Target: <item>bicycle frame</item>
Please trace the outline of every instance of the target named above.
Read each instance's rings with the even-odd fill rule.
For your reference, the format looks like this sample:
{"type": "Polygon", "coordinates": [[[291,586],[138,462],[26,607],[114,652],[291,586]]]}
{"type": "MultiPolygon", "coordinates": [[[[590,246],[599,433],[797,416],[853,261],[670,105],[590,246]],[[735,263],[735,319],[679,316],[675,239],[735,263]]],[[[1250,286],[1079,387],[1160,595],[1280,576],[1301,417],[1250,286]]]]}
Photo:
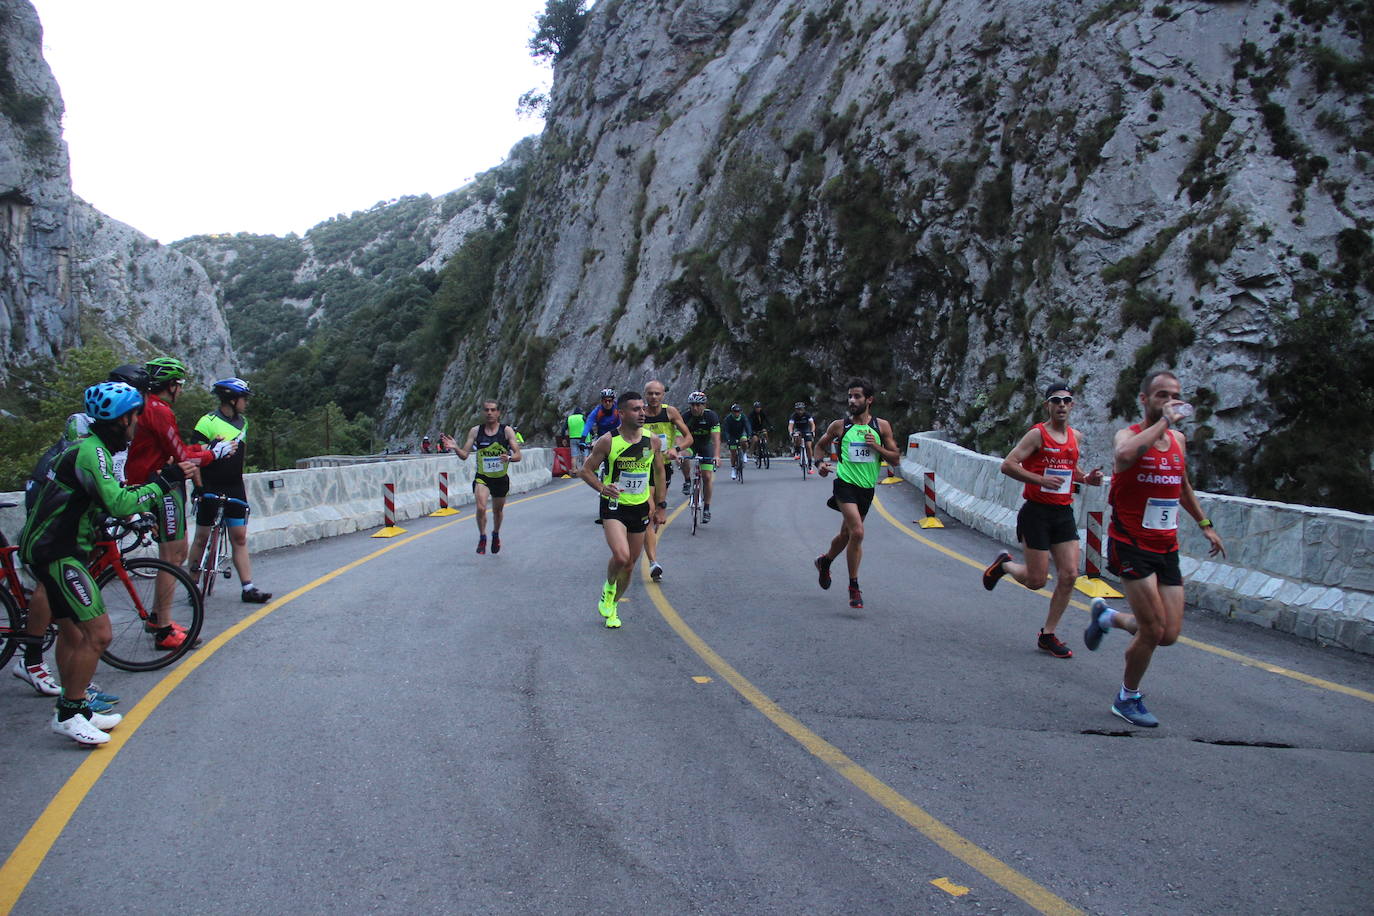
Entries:
{"type": "Polygon", "coordinates": [[[232,573],[232,549],[225,517],[225,510],[228,505],[238,505],[244,507],[246,520],[249,509],[248,503],[235,498],[209,492],[202,492],[197,500],[210,500],[216,503],[215,515],[210,527],[210,533],[198,562],[197,585],[205,598],[211,594],[216,580],[220,575],[228,579],[232,573]]]}

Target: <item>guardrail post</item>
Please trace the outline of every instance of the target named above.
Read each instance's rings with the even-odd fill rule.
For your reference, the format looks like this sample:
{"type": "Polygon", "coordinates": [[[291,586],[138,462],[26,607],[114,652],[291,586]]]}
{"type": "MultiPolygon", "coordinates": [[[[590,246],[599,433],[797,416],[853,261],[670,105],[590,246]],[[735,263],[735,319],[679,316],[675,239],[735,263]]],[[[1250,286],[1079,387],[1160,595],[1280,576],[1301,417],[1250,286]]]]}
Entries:
{"type": "Polygon", "coordinates": [[[936,515],[936,497],[934,488],[935,478],[935,473],[931,471],[925,473],[924,498],[925,516],[917,521],[920,528],[927,529],[945,528],[943,524],[936,515]]]}
{"type": "Polygon", "coordinates": [[[438,473],[439,483],[439,507],[435,512],[430,513],[431,517],[444,517],[459,514],[457,510],[450,507],[448,501],[448,480],[449,474],[445,470],[438,473]]]}
{"type": "MultiPolygon", "coordinates": [[[[1087,519],[1086,530],[1085,575],[1077,577],[1075,589],[1093,598],[1119,598],[1123,595],[1101,577],[1105,565],[1102,549],[1104,533],[1104,511],[1088,506],[1085,514],[1087,519]]],[[[1084,489],[1085,504],[1089,498],[1088,490],[1084,489]]],[[[1098,500],[1101,494],[1094,494],[1098,500]]]]}
{"type": "Polygon", "coordinates": [[[375,538],[390,538],[406,532],[404,528],[395,527],[395,484],[389,482],[384,484],[384,517],[385,527],[371,536],[375,538]]]}

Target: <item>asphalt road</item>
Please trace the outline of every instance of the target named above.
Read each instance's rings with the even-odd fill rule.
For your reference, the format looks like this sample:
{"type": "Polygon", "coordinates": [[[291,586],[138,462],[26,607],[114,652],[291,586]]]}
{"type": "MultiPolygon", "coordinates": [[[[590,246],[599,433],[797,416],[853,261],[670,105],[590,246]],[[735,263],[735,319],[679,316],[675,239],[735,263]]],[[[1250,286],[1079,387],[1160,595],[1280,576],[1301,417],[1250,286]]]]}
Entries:
{"type": "Polygon", "coordinates": [[[811,563],[839,526],[824,504],[830,485],[781,462],[739,486],[719,479],[711,523],[693,537],[685,513],[663,532],[661,590],[637,572],[618,632],[603,629],[596,607],[607,556],[590,489],[567,480],[509,502],[501,555],[476,556],[472,516],[409,521],[403,538],[344,537],[256,557],[257,583],[289,599],[260,610],[217,593],[208,607],[207,643],[172,673],[128,674],[102,667],[97,677],[131,715],[109,747],[85,752],[46,730],[52,707],[11,676],[0,679],[0,850],[17,850],[0,872],[0,902],[19,893],[13,912],[894,913],[1358,913],[1374,901],[1374,668],[1369,659],[1207,617],[1189,616],[1185,644],[1160,651],[1143,687],[1161,728],[1133,731],[1108,713],[1127,638],[1116,630],[1095,654],[1081,647],[1085,612],[1071,607],[1060,631],[1077,655],[1060,661],[1034,649],[1047,600],[1006,580],[989,595],[977,577],[997,545],[962,527],[918,532],[916,490],[886,485],[868,522],[861,612],[847,607],[841,560],[831,591],[818,589],[811,563]]]}

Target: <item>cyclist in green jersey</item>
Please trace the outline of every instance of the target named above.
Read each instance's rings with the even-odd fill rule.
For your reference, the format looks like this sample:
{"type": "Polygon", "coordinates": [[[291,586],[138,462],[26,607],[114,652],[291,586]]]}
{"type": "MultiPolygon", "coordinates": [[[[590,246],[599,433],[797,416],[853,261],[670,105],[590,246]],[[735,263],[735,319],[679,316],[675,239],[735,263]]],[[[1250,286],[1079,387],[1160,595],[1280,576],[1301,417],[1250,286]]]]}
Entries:
{"type": "Polygon", "coordinates": [[[646,406],[639,392],[622,392],[619,400],[620,428],[596,439],[591,453],[579,471],[579,477],[600,494],[600,513],[604,535],[611,554],[598,608],[607,628],[619,628],[618,600],[626,594],[634,565],[642,549],[648,524],[662,525],[665,521],[666,479],[662,465],[663,455],[656,437],[644,433],[646,406]],[[597,476],[604,462],[604,476],[597,476]]]}
{"type": "MultiPolygon", "coordinates": [[[[709,523],[711,517],[710,506],[713,493],[713,476],[716,462],[721,454],[721,427],[718,415],[707,407],[708,399],[704,391],[694,391],[688,397],[689,408],[684,420],[693,438],[692,454],[702,459],[699,470],[702,480],[702,524],[709,523]]],[[[684,474],[683,494],[687,496],[691,488],[691,464],[684,460],[682,469],[684,474]]]]}
{"type": "MultiPolygon", "coordinates": [[[[667,388],[658,380],[651,380],[645,385],[646,420],[644,429],[659,440],[659,447],[664,456],[665,488],[672,483],[673,464],[693,443],[693,438],[677,408],[663,403],[667,388]]],[[[655,581],[660,581],[664,568],[658,563],[657,552],[658,531],[656,525],[651,525],[646,533],[645,553],[650,563],[650,576],[655,581]]],[[[666,498],[660,508],[667,510],[666,498]]]]}
{"type": "Polygon", "coordinates": [[[497,400],[489,399],[482,402],[483,423],[470,428],[465,444],[460,448],[454,439],[446,434],[441,436],[441,448],[454,452],[463,461],[476,449],[478,466],[473,482],[479,538],[476,553],[485,555],[488,544],[486,530],[488,501],[490,501],[493,516],[491,542],[491,552],[496,555],[501,549],[500,531],[505,502],[510,486],[508,464],[521,461],[521,448],[514,429],[501,423],[501,411],[497,400]]]}
{"type": "Polygon", "coordinates": [[[864,520],[872,502],[878,477],[879,456],[894,466],[901,460],[889,422],[872,416],[874,388],[866,379],[852,379],[847,386],[848,419],[834,420],[814,445],[813,456],[819,474],[824,477],[833,469],[837,477],[827,506],[842,513],[842,523],[828,550],[815,560],[820,586],[827,590],[831,585],[830,564],[843,551],[846,555],[849,577],[849,603],[852,608],[863,608],[863,602],[858,580],[864,534],[864,520]],[[831,444],[838,442],[839,461],[832,464],[830,457],[831,444]]]}
{"type": "MultiPolygon", "coordinates": [[[[122,487],[114,472],[113,454],[127,447],[137,426],[145,398],[133,387],[123,382],[104,382],[86,389],[84,400],[92,434],[74,444],[53,461],[20,536],[20,557],[44,588],[59,629],[56,656],[62,690],[51,724],[52,730],[88,747],[109,742],[107,731],[121,722],[120,715],[93,713],[86,692],[102,652],[107,648],[113,635],[99,591],[84,563],[100,536],[99,524],[103,514],[125,516],[154,508],[165,495],[180,485],[197,464],[190,459],[155,470],[144,486],[122,487]]],[[[169,625],[157,634],[160,640],[172,632],[169,625]]]]}

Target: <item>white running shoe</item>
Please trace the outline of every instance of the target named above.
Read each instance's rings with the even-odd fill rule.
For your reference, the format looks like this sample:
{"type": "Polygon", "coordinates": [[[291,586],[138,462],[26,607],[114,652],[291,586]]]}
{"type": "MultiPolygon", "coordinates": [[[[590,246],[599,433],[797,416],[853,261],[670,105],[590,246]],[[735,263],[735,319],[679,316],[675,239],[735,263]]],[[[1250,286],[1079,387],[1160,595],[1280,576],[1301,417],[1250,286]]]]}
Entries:
{"type": "Polygon", "coordinates": [[[734,469],[732,469],[731,474],[731,479],[732,481],[737,479],[737,471],[734,469]]]}
{"type": "Polygon", "coordinates": [[[61,693],[61,689],[45,663],[41,662],[33,667],[25,665],[22,656],[15,660],[11,667],[13,675],[29,684],[41,695],[50,696],[56,696],[61,693]]]}
{"type": "Polygon", "coordinates": [[[661,565],[655,562],[650,566],[650,575],[652,580],[656,582],[660,580],[663,574],[663,569],[661,565]]]}
{"type": "Polygon", "coordinates": [[[120,724],[122,720],[122,715],[114,712],[106,713],[97,713],[93,711],[87,713],[92,725],[103,731],[110,731],[120,724]]]}
{"type": "Polygon", "coordinates": [[[82,715],[76,715],[66,720],[59,720],[55,710],[50,724],[52,731],[69,738],[84,746],[91,747],[110,742],[110,736],[94,726],[92,722],[82,715]]]}

